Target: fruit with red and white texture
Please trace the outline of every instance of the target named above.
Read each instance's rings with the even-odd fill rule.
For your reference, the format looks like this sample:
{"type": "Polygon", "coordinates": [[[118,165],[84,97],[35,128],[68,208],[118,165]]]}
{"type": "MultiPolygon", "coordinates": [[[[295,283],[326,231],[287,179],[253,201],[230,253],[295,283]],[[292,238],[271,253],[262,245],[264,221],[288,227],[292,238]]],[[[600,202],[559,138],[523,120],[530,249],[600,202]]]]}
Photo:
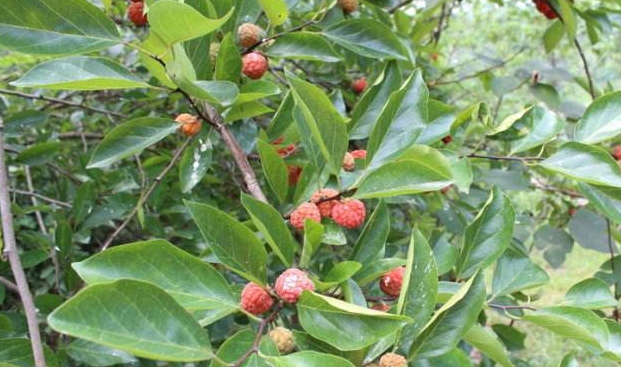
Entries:
{"type": "Polygon", "coordinates": [[[379,362],[379,366],[382,367],[407,367],[407,362],[406,358],[398,354],[394,353],[386,353],[380,358],[379,362]]]}
{"type": "Polygon", "coordinates": [[[612,151],[612,156],[617,160],[621,160],[621,145],[618,145],[614,147],[612,151]]]}
{"type": "Polygon", "coordinates": [[[338,0],[338,6],[347,14],[354,12],[358,9],[358,0],[338,0]]]}
{"type": "Polygon", "coordinates": [[[365,77],[354,80],[351,84],[351,88],[354,93],[359,94],[363,92],[365,90],[367,86],[367,81],[365,77]]]}
{"type": "Polygon", "coordinates": [[[296,347],[293,333],[288,329],[284,327],[279,326],[269,331],[268,335],[276,345],[278,349],[281,354],[288,354],[295,350],[296,347]]]}
{"type": "Polygon", "coordinates": [[[278,296],[286,303],[292,304],[297,302],[301,294],[305,290],[310,291],[314,291],[315,287],[311,279],[307,275],[306,273],[299,269],[291,268],[281,274],[276,280],[274,288],[278,296]]]}
{"type": "Polygon", "coordinates": [[[328,200],[325,199],[335,198],[340,193],[336,190],[328,188],[324,188],[319,190],[312,194],[311,198],[311,202],[317,205],[318,208],[322,217],[331,217],[332,210],[337,203],[338,205],[338,200],[334,199],[328,200]]]}
{"type": "Polygon", "coordinates": [[[250,23],[242,23],[238,28],[238,36],[239,42],[242,47],[250,47],[260,42],[262,38],[263,30],[258,26],[254,24],[250,23]]]}
{"type": "Polygon", "coordinates": [[[261,314],[268,311],[273,305],[274,301],[270,295],[265,289],[258,285],[254,283],[248,283],[243,289],[241,295],[241,307],[246,311],[252,314],[257,315],[261,314]]]}
{"type": "Polygon", "coordinates": [[[256,52],[250,52],[242,57],[242,70],[243,74],[252,79],[260,79],[268,69],[268,61],[266,57],[260,53],[256,52]]]}
{"type": "Polygon", "coordinates": [[[349,229],[354,229],[360,226],[364,223],[366,216],[366,207],[362,201],[355,199],[343,199],[333,207],[331,215],[333,220],[340,226],[349,229]]]}
{"type": "Polygon", "coordinates": [[[445,144],[450,144],[448,143],[452,142],[453,138],[451,135],[448,135],[442,138],[442,142],[445,144]]]}
{"type": "Polygon", "coordinates": [[[350,152],[346,152],[343,158],[342,167],[345,171],[353,171],[355,168],[355,162],[354,158],[350,152]]]}
{"type": "Polygon", "coordinates": [[[396,297],[400,295],[401,290],[405,271],[405,267],[399,267],[388,272],[383,275],[380,279],[379,284],[382,291],[386,294],[390,296],[396,297]]]}
{"type": "Polygon", "coordinates": [[[367,153],[367,151],[362,149],[358,149],[360,150],[355,150],[350,152],[351,155],[356,159],[366,159],[367,153]]]}
{"type": "Polygon", "coordinates": [[[557,18],[557,14],[551,5],[547,0],[533,0],[536,6],[537,10],[541,13],[547,18],[551,20],[557,18]]]}
{"type": "Polygon", "coordinates": [[[148,23],[147,15],[144,12],[144,1],[135,1],[130,4],[127,9],[127,15],[130,20],[134,25],[139,26],[143,26],[148,23]]]}
{"type": "Polygon", "coordinates": [[[313,203],[304,203],[299,206],[291,213],[290,218],[290,222],[293,227],[300,230],[304,229],[304,224],[307,219],[309,219],[318,223],[319,223],[321,219],[321,215],[318,207],[313,203]]]}
{"type": "Polygon", "coordinates": [[[182,125],[180,130],[187,136],[193,136],[200,132],[202,124],[198,118],[190,114],[186,113],[182,113],[175,118],[175,120],[182,125]]]}
{"type": "Polygon", "coordinates": [[[296,185],[299,180],[300,177],[302,172],[302,168],[298,166],[287,166],[288,176],[288,186],[292,186],[296,185]]]}

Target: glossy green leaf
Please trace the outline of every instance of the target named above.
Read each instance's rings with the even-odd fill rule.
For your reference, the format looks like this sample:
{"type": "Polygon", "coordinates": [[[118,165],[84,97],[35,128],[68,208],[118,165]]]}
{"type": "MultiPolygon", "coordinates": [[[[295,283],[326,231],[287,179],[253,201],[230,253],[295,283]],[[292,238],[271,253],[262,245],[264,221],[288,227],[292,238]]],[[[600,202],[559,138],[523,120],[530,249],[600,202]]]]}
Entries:
{"type": "Polygon", "coordinates": [[[324,233],[324,227],[322,224],[315,222],[311,220],[306,220],[304,227],[304,238],[302,254],[300,260],[300,265],[302,268],[306,268],[309,266],[312,256],[317,250],[320,247],[324,233]]]}
{"type": "MultiPolygon", "coordinates": [[[[567,226],[568,230],[575,241],[580,245],[585,248],[601,252],[602,253],[609,253],[610,249],[609,240],[607,231],[608,225],[607,221],[600,215],[588,209],[582,208],[577,210],[575,214],[571,218],[567,226]]],[[[617,251],[613,243],[613,252],[617,252],[617,251]]]]}
{"type": "Polygon", "coordinates": [[[182,193],[189,193],[202,180],[206,173],[212,162],[212,158],[213,148],[212,139],[210,134],[206,134],[197,136],[186,149],[182,156],[179,167],[179,181],[182,193]]]}
{"type": "MultiPolygon", "coordinates": [[[[217,351],[216,356],[221,360],[230,364],[225,365],[213,359],[209,367],[228,367],[243,356],[253,346],[256,335],[252,330],[247,329],[243,329],[225,340],[217,351]]],[[[274,356],[279,356],[277,347],[273,341],[266,336],[261,339],[259,346],[259,350],[263,355],[274,356]]],[[[260,356],[253,354],[239,367],[269,367],[270,365],[260,356]]]]}
{"type": "MultiPolygon", "coordinates": [[[[35,362],[33,357],[32,346],[29,339],[23,338],[7,338],[5,339],[0,339],[0,365],[4,367],[35,367],[35,362]]],[[[57,362],[53,353],[48,347],[43,345],[45,360],[48,367],[57,367],[57,362]]]]}
{"type": "Polygon", "coordinates": [[[122,159],[137,153],[161,140],[178,129],[180,124],[170,119],[162,118],[143,117],[131,120],[112,129],[96,147],[86,168],[101,168],[106,167],[122,159]]]}
{"type": "Polygon", "coordinates": [[[114,22],[95,6],[85,0],[34,0],[25,2],[21,0],[3,0],[0,4],[0,46],[9,50],[22,53],[60,55],[86,53],[108,48],[122,42],[114,22]]]}
{"type": "Polygon", "coordinates": [[[314,351],[303,351],[281,357],[264,357],[272,367],[351,367],[355,367],[352,363],[341,357],[333,355],[321,353],[314,351]]]}
{"type": "Polygon", "coordinates": [[[72,263],[72,267],[87,284],[107,283],[118,279],[131,279],[149,283],[158,286],[172,296],[182,306],[189,311],[209,310],[210,316],[208,321],[214,321],[238,310],[238,300],[231,290],[227,282],[221,274],[210,265],[178,248],[166,240],[152,240],[113,247],[81,262],[72,263]]]}
{"type": "Polygon", "coordinates": [[[215,79],[220,80],[227,80],[235,83],[240,79],[242,64],[240,52],[231,33],[227,33],[221,42],[218,53],[216,58],[215,79]]]}
{"type": "Polygon", "coordinates": [[[578,123],[574,134],[575,140],[584,143],[593,144],[612,139],[621,134],[621,91],[617,91],[602,96],[593,101],[586,110],[582,118],[578,123]]]}
{"type": "Polygon", "coordinates": [[[24,88],[35,88],[70,90],[102,90],[152,87],[134,75],[118,63],[110,59],[99,57],[71,56],[64,58],[56,59],[39,64],[27,72],[18,79],[10,83],[11,85],[24,88]]]}
{"type": "Polygon", "coordinates": [[[528,127],[524,132],[524,136],[516,140],[511,143],[511,152],[512,154],[526,151],[546,143],[555,137],[565,126],[564,120],[560,119],[556,114],[549,110],[536,106],[534,108],[527,112],[524,118],[528,127]]]}
{"type": "Polygon", "coordinates": [[[572,250],[574,241],[570,235],[564,230],[553,227],[549,225],[543,225],[534,233],[534,244],[538,249],[543,250],[544,257],[555,269],[561,266],[565,260],[567,254],[572,250]]]}
{"type": "Polygon", "coordinates": [[[126,351],[140,357],[168,361],[197,361],[209,359],[213,356],[208,335],[193,317],[189,314],[169,295],[159,288],[151,284],[133,280],[119,280],[112,283],[97,284],[87,287],[57,309],[48,318],[49,325],[58,332],[101,344],[109,347],[126,351]]]}
{"type": "Polygon", "coordinates": [[[225,265],[238,274],[247,279],[262,285],[266,284],[266,274],[267,254],[265,248],[252,231],[229,215],[214,207],[196,202],[186,201],[185,204],[210,248],[218,259],[225,265]]]}
{"type": "Polygon", "coordinates": [[[351,260],[357,261],[365,266],[369,265],[375,260],[383,257],[384,253],[385,245],[390,229],[390,217],[389,212],[385,203],[381,201],[366,222],[354,248],[351,260]]]}
{"type": "Polygon", "coordinates": [[[287,2],[284,0],[258,0],[272,26],[278,26],[284,23],[287,19],[288,15],[287,2]]]}
{"type": "Polygon", "coordinates": [[[224,120],[228,123],[249,118],[251,118],[267,114],[272,112],[273,110],[269,107],[262,103],[255,101],[254,101],[244,103],[240,104],[236,104],[224,114],[224,120]]]}
{"type": "Polygon", "coordinates": [[[353,276],[357,272],[362,268],[362,264],[354,261],[344,261],[336,264],[334,266],[325,276],[323,280],[314,279],[314,282],[318,291],[325,291],[342,283],[345,282],[353,276]]]}
{"type": "Polygon", "coordinates": [[[267,53],[270,57],[305,60],[326,62],[330,63],[342,61],[343,57],[337,53],[331,45],[324,38],[321,34],[309,32],[300,31],[283,35],[283,36],[276,39],[273,45],[268,48],[267,53]]]}
{"type": "Polygon", "coordinates": [[[335,24],[325,29],[324,32],[325,36],[337,44],[352,51],[368,58],[383,59],[396,59],[407,60],[403,46],[393,31],[383,24],[377,21],[368,18],[366,19],[348,19],[335,24]]]}
{"type": "Polygon", "coordinates": [[[200,99],[206,100],[210,102],[214,102],[226,106],[232,104],[238,98],[239,92],[238,88],[234,83],[227,81],[192,81],[193,88],[184,88],[184,90],[200,99]]]}
{"type": "Polygon", "coordinates": [[[470,358],[462,349],[456,348],[449,352],[444,354],[440,356],[434,357],[427,359],[417,359],[413,361],[412,367],[471,367],[473,366],[470,358]]]}
{"type": "Polygon", "coordinates": [[[44,164],[49,162],[57,158],[59,154],[62,147],[62,143],[58,142],[49,141],[47,142],[39,143],[32,146],[22,151],[17,155],[16,160],[24,164],[32,166],[44,164]]]}
{"type": "Polygon", "coordinates": [[[516,250],[509,248],[500,258],[497,263],[494,273],[492,284],[492,298],[540,286],[546,284],[549,280],[548,274],[540,267],[531,261],[529,257],[516,250]]]}
{"type": "Polygon", "coordinates": [[[340,350],[355,350],[363,348],[394,332],[411,320],[406,317],[389,314],[354,305],[337,299],[305,291],[301,296],[297,304],[298,315],[301,325],[310,335],[331,345],[340,350]]]}
{"type": "Polygon", "coordinates": [[[572,6],[568,0],[558,0],[560,15],[563,21],[563,24],[567,33],[569,40],[573,41],[576,36],[577,24],[577,19],[572,6]]]}
{"type": "Polygon", "coordinates": [[[621,190],[612,188],[601,187],[590,185],[583,183],[577,183],[580,190],[586,197],[589,201],[589,204],[593,205],[599,212],[607,217],[615,223],[621,223],[621,190]]]}
{"type": "Polygon", "coordinates": [[[617,306],[618,302],[612,294],[609,287],[603,280],[595,278],[587,278],[572,286],[568,291],[565,297],[564,305],[572,306],[590,309],[597,309],[617,306]]]}
{"type": "Polygon", "coordinates": [[[550,24],[550,26],[546,30],[543,36],[544,46],[547,53],[550,53],[559,43],[562,39],[565,33],[563,24],[560,20],[556,20],[550,24]]]}
{"type": "Polygon", "coordinates": [[[265,177],[271,188],[280,202],[284,202],[286,199],[289,187],[288,178],[288,171],[283,159],[277,152],[273,145],[259,139],[257,142],[257,146],[261,161],[261,164],[265,177]]]}
{"type": "Polygon", "coordinates": [[[364,286],[370,282],[375,280],[385,273],[400,266],[404,266],[407,262],[403,259],[395,258],[388,258],[374,261],[363,268],[362,270],[355,274],[354,279],[360,286],[364,286]]]}
{"type": "Polygon", "coordinates": [[[492,331],[477,324],[474,324],[464,337],[464,340],[500,365],[506,367],[514,367],[514,366],[509,357],[507,350],[497,336],[492,331]]]}
{"type": "Polygon", "coordinates": [[[114,349],[98,344],[81,339],[76,339],[68,345],[65,349],[66,352],[72,359],[90,366],[98,366],[102,367],[120,364],[138,363],[138,359],[126,352],[114,349]]]}
{"type": "Polygon", "coordinates": [[[485,205],[479,212],[477,216],[474,220],[466,229],[464,243],[456,265],[456,273],[458,277],[465,278],[472,276],[478,269],[487,267],[502,255],[502,254],[509,245],[512,237],[515,218],[515,214],[509,198],[500,191],[496,186],[491,192],[489,197],[485,205]]]}
{"type": "Polygon", "coordinates": [[[154,32],[168,45],[196,38],[210,33],[221,27],[230,17],[234,13],[232,8],[224,17],[217,19],[210,19],[202,15],[199,11],[188,5],[176,1],[168,0],[161,0],[150,6],[148,16],[150,28],[154,32]]]}
{"type": "Polygon", "coordinates": [[[277,85],[271,82],[263,80],[258,80],[256,81],[249,82],[241,86],[241,90],[239,95],[235,103],[243,103],[260,99],[279,94],[282,92],[277,85]]]}
{"type": "Polygon", "coordinates": [[[399,298],[396,313],[411,317],[414,321],[403,328],[399,333],[399,338],[397,343],[402,350],[409,350],[415,339],[422,330],[435,308],[438,285],[438,275],[437,268],[433,253],[427,241],[417,228],[413,230],[408,250],[408,255],[405,275],[403,279],[403,284],[399,298]]]}
{"type": "Polygon", "coordinates": [[[273,251],[286,266],[291,266],[294,260],[295,253],[297,248],[297,244],[286,225],[280,213],[270,205],[254,198],[251,196],[242,193],[241,199],[242,203],[248,212],[254,224],[261,232],[273,251]]]}

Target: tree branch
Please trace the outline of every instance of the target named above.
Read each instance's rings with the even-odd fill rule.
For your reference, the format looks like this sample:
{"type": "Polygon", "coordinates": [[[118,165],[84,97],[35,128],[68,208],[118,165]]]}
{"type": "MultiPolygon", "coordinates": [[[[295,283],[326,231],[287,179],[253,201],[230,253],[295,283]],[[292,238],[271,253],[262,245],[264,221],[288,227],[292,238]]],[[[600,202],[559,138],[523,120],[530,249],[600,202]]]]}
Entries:
{"type": "Polygon", "coordinates": [[[0,284],[1,284],[6,288],[15,293],[19,294],[19,290],[16,284],[5,278],[1,276],[0,277],[0,284]]]}
{"type": "Polygon", "coordinates": [[[26,191],[12,188],[9,188],[9,191],[21,195],[31,196],[47,202],[68,208],[72,208],[72,205],[66,202],[64,202],[51,198],[42,195],[35,192],[30,191],[26,191]]]}
{"type": "Polygon", "coordinates": [[[293,32],[300,30],[308,26],[315,24],[316,22],[315,20],[311,20],[307,22],[295,27],[262,39],[254,45],[250,46],[241,52],[242,55],[248,54],[261,45],[269,42],[287,34],[293,32]]]}
{"type": "Polygon", "coordinates": [[[259,351],[260,342],[266,327],[274,320],[282,308],[282,304],[280,302],[274,311],[266,318],[261,321],[254,340],[252,346],[237,360],[233,362],[228,366],[232,367],[239,367],[252,355],[259,351]]]}
{"type": "Polygon", "coordinates": [[[585,55],[581,46],[577,38],[574,38],[574,43],[578,51],[580,57],[582,61],[583,66],[587,79],[589,88],[589,92],[593,100],[594,99],[596,98],[594,87],[592,79],[587,60],[586,59],[585,55]]]}
{"type": "Polygon", "coordinates": [[[43,350],[37,317],[37,313],[23,267],[18,252],[13,227],[13,219],[10,206],[8,174],[5,157],[3,136],[2,129],[2,122],[0,119],[0,215],[2,219],[2,223],[4,243],[4,253],[8,257],[10,265],[23,306],[26,317],[34,359],[36,367],[46,367],[46,363],[43,350]]]}

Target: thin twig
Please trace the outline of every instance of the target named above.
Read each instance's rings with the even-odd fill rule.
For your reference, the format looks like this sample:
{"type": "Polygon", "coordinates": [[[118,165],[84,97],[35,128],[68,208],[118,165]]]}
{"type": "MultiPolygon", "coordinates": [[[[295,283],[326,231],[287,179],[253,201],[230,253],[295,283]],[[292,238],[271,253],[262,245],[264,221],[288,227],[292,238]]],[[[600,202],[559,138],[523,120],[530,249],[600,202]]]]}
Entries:
{"type": "Polygon", "coordinates": [[[5,278],[1,276],[0,277],[0,284],[1,284],[7,289],[15,293],[19,294],[19,290],[16,284],[5,278]]]}
{"type": "Polygon", "coordinates": [[[312,20],[295,27],[273,35],[262,39],[254,45],[250,46],[241,52],[242,55],[244,55],[251,52],[255,49],[263,44],[267,43],[278,38],[287,34],[293,32],[300,30],[308,26],[315,24],[317,22],[314,20],[312,20]]]}
{"type": "Polygon", "coordinates": [[[492,160],[497,160],[518,161],[522,162],[535,161],[541,161],[545,159],[546,158],[538,157],[518,157],[506,156],[484,155],[476,154],[472,153],[466,157],[472,158],[476,158],[492,160]]]}
{"type": "Polygon", "coordinates": [[[188,137],[182,145],[177,150],[165,168],[158,174],[151,185],[140,196],[136,205],[131,212],[121,224],[116,229],[112,234],[110,234],[101,247],[100,252],[108,248],[116,237],[129,223],[147,200],[158,185],[181,157],[183,152],[192,140],[192,137],[188,137]]]}
{"type": "Polygon", "coordinates": [[[9,191],[21,195],[31,196],[47,202],[68,208],[72,207],[70,203],[65,202],[61,201],[36,193],[36,192],[20,190],[19,189],[9,188],[9,191]]]}
{"type": "Polygon", "coordinates": [[[499,309],[504,311],[511,310],[524,310],[537,311],[537,309],[533,307],[529,306],[513,305],[507,305],[489,304],[488,302],[487,306],[491,308],[499,309]]]}
{"type": "Polygon", "coordinates": [[[2,219],[2,223],[4,243],[4,254],[8,257],[10,265],[23,306],[27,321],[28,329],[30,337],[30,342],[32,347],[34,360],[36,367],[46,367],[46,363],[43,350],[37,317],[37,313],[23,267],[18,253],[13,226],[13,220],[8,188],[9,187],[7,166],[6,166],[2,128],[2,122],[0,119],[0,215],[2,219]]]}
{"type": "Polygon", "coordinates": [[[266,327],[274,320],[282,308],[282,304],[279,303],[274,311],[266,318],[261,321],[254,340],[252,346],[238,359],[230,364],[230,367],[239,367],[252,355],[258,352],[260,343],[262,337],[266,327]]]}
{"type": "Polygon", "coordinates": [[[0,94],[11,95],[29,99],[40,100],[51,102],[86,110],[93,112],[104,114],[109,114],[118,117],[123,118],[128,117],[120,113],[114,112],[109,111],[88,106],[81,103],[69,101],[64,100],[40,95],[30,94],[9,90],[4,89],[0,89],[0,94]]]}
{"type": "Polygon", "coordinates": [[[577,49],[580,56],[587,79],[589,88],[589,92],[593,100],[596,98],[594,87],[592,79],[587,60],[586,59],[585,55],[581,46],[577,38],[574,38],[574,43],[577,49]]]}
{"type": "Polygon", "coordinates": [[[405,6],[413,2],[415,0],[405,0],[388,9],[388,11],[391,15],[393,13],[400,8],[405,6]]]}

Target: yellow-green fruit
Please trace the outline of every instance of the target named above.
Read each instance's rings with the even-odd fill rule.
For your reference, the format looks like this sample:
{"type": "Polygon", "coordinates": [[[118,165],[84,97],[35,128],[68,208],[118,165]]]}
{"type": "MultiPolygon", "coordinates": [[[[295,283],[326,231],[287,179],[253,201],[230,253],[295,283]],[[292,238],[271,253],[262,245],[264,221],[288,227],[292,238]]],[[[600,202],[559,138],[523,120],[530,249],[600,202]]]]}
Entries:
{"type": "Polygon", "coordinates": [[[348,14],[354,12],[358,9],[358,0],[338,0],[338,5],[344,12],[348,14]]]}
{"type": "Polygon", "coordinates": [[[249,23],[244,23],[239,26],[238,30],[238,34],[239,42],[242,47],[250,47],[260,42],[262,37],[263,30],[255,24],[249,23]]]}
{"type": "Polygon", "coordinates": [[[293,334],[289,329],[282,327],[277,327],[272,330],[268,334],[270,338],[274,341],[277,346],[280,353],[285,354],[291,353],[295,348],[295,342],[293,334]]]}
{"type": "Polygon", "coordinates": [[[392,353],[386,353],[380,358],[379,363],[379,367],[407,367],[407,360],[402,356],[398,354],[392,353]]]}
{"type": "Polygon", "coordinates": [[[209,57],[210,55],[210,61],[212,65],[215,65],[219,51],[220,51],[220,43],[214,42],[215,43],[211,43],[210,48],[209,57]]]}

